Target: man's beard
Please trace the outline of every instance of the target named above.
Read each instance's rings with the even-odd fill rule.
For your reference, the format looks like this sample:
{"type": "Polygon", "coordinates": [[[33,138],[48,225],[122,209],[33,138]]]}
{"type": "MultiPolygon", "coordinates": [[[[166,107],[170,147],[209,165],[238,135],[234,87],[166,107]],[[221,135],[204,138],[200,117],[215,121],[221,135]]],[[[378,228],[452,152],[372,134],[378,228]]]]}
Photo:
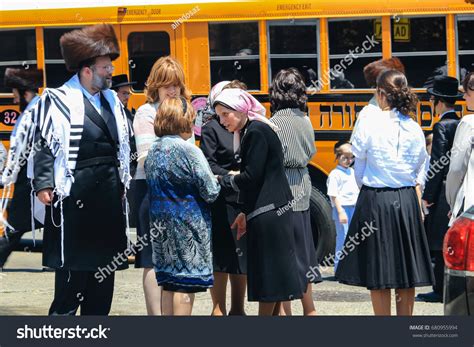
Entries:
{"type": "Polygon", "coordinates": [[[111,80],[109,80],[105,77],[102,77],[95,73],[93,74],[92,85],[93,87],[99,90],[105,90],[110,88],[111,86],[111,80]]]}

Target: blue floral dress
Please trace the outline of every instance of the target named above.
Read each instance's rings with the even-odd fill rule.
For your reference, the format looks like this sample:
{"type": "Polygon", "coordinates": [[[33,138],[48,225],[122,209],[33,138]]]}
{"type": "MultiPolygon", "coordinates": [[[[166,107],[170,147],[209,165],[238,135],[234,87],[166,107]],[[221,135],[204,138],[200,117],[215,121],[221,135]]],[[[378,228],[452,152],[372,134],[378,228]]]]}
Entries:
{"type": "Polygon", "coordinates": [[[153,252],[153,262],[158,284],[166,290],[191,293],[205,290],[213,285],[213,273],[211,243],[211,216],[209,204],[216,200],[220,191],[220,187],[210,168],[208,163],[200,149],[194,145],[187,142],[178,136],[164,136],[157,139],[149,150],[145,165],[145,169],[150,197],[150,230],[153,252]]]}

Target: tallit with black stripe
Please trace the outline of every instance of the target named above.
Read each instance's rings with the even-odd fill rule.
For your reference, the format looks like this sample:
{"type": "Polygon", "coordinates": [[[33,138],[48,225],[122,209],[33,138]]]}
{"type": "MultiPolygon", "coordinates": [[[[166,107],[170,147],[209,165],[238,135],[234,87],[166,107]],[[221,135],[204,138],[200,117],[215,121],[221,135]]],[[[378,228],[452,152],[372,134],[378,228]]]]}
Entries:
{"type": "MultiPolygon", "coordinates": [[[[54,173],[56,194],[63,198],[68,196],[72,185],[74,181],[73,177],[82,136],[85,112],[82,92],[78,76],[75,75],[59,89],[46,89],[36,107],[32,109],[32,117],[38,125],[41,136],[46,142],[55,159],[54,173]]],[[[118,152],[118,159],[120,163],[119,170],[121,181],[127,189],[131,180],[129,162],[130,153],[129,140],[131,130],[122,105],[115,92],[111,90],[106,90],[101,93],[109,104],[116,120],[119,139],[118,152]]]]}

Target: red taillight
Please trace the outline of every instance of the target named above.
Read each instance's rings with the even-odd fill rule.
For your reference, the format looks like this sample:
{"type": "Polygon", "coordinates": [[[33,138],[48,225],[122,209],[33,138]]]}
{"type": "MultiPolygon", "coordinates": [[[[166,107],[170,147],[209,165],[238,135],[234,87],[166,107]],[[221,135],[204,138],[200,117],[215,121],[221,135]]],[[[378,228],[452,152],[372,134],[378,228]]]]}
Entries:
{"type": "Polygon", "coordinates": [[[466,270],[469,271],[474,271],[474,220],[471,220],[471,222],[468,228],[469,230],[468,242],[467,251],[466,270]]]}
{"type": "Polygon", "coordinates": [[[473,231],[474,227],[474,221],[468,218],[460,217],[448,231],[444,238],[443,251],[445,263],[449,269],[458,270],[464,270],[473,271],[474,267],[474,235],[473,231]]]}

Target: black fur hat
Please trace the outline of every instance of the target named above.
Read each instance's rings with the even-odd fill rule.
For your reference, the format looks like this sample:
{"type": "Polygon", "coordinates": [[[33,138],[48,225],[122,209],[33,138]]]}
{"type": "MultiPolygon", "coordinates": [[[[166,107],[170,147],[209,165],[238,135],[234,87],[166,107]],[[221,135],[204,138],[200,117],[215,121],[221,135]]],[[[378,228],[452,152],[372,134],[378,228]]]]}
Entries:
{"type": "Polygon", "coordinates": [[[101,56],[109,56],[113,60],[117,59],[120,54],[119,44],[112,25],[108,24],[98,24],[93,26],[88,26],[81,29],[75,30],[64,34],[60,39],[61,52],[68,70],[74,72],[78,71],[82,62],[101,56]]]}
{"type": "Polygon", "coordinates": [[[11,88],[15,88],[25,90],[35,90],[43,86],[43,70],[39,70],[35,68],[30,68],[26,69],[22,68],[8,68],[5,70],[4,83],[5,87],[11,88]]]}

